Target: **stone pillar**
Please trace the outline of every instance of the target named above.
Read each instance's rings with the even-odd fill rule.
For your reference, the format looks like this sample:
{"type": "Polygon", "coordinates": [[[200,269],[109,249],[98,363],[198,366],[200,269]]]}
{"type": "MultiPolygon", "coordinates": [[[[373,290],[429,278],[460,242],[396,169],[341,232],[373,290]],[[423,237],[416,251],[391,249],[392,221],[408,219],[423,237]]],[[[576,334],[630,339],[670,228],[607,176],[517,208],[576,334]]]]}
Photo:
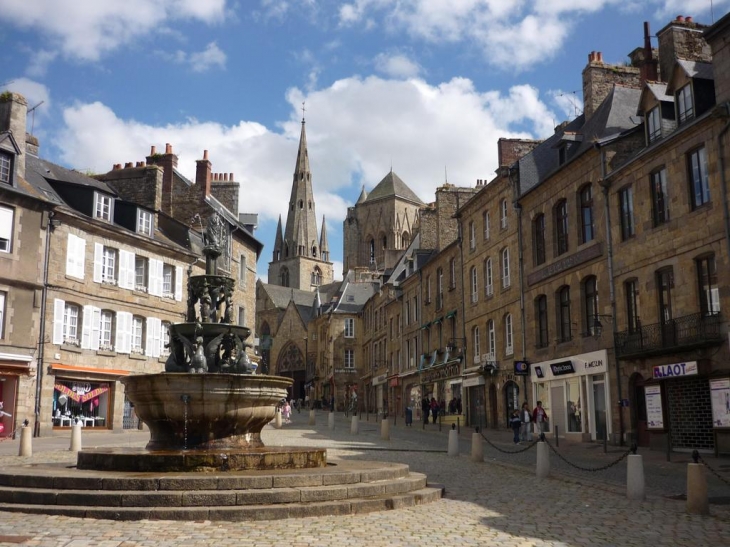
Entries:
{"type": "Polygon", "coordinates": [[[484,460],[483,446],[481,436],[479,433],[476,432],[472,434],[472,440],[471,457],[472,461],[479,462],[483,462],[484,460]]]}
{"type": "Polygon", "coordinates": [[[350,433],[353,434],[358,434],[359,432],[359,420],[358,416],[354,415],[356,416],[352,416],[351,423],[351,428],[350,433]]]}
{"type": "Polygon", "coordinates": [[[389,419],[385,418],[381,420],[381,439],[384,440],[389,441],[390,439],[390,424],[389,419]]]}
{"type": "Polygon", "coordinates": [[[643,464],[643,459],[641,455],[629,455],[627,463],[627,496],[629,500],[643,501],[645,498],[645,482],[643,464]]]}
{"type": "Polygon", "coordinates": [[[23,425],[21,429],[20,442],[19,451],[18,455],[22,457],[28,457],[32,456],[32,431],[29,426],[23,425]]]}
{"type": "Polygon", "coordinates": [[[82,447],[81,430],[82,424],[78,421],[72,425],[71,432],[71,440],[69,450],[73,452],[78,452],[82,447]]]}
{"type": "Polygon", "coordinates": [[[542,441],[537,443],[537,454],[536,475],[538,479],[543,479],[548,477],[550,472],[549,453],[549,449],[546,442],[542,441]]]}
{"type": "Polygon", "coordinates": [[[313,426],[316,424],[315,410],[313,409],[312,408],[309,412],[309,416],[308,425],[313,426]]]}
{"type": "Polygon", "coordinates": [[[448,456],[459,456],[459,443],[458,432],[454,429],[449,430],[448,443],[448,456]]]}
{"type": "Polygon", "coordinates": [[[699,463],[689,463],[687,474],[687,500],[686,507],[689,514],[709,515],[709,504],[707,483],[704,465],[699,463]]]}

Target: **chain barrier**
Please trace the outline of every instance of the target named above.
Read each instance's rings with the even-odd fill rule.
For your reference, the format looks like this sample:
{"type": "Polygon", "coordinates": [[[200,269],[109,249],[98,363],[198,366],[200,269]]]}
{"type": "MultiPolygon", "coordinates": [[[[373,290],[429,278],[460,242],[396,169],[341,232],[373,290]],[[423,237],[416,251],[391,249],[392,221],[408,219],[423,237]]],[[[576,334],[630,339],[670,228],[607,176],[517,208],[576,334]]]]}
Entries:
{"type": "Polygon", "coordinates": [[[502,453],[509,454],[518,454],[526,451],[530,449],[537,444],[538,440],[533,441],[524,448],[516,450],[506,450],[501,448],[497,446],[493,443],[480,431],[479,433],[482,438],[493,448],[502,453]]]}
{"type": "Polygon", "coordinates": [[[635,452],[635,445],[622,454],[618,459],[605,465],[593,468],[589,467],[584,467],[571,462],[558,452],[546,438],[545,440],[546,443],[553,453],[554,453],[563,461],[570,466],[583,471],[592,472],[596,472],[606,470],[616,465],[625,459],[630,454],[635,452]]]}
{"type": "Polygon", "coordinates": [[[730,482],[727,478],[723,477],[706,462],[697,451],[693,451],[693,458],[696,457],[696,459],[706,467],[714,476],[727,485],[730,486],[730,482]]]}
{"type": "Polygon", "coordinates": [[[10,435],[5,436],[0,438],[0,442],[10,441],[15,440],[16,433],[23,427],[23,424],[21,424],[13,430],[10,435]]]}

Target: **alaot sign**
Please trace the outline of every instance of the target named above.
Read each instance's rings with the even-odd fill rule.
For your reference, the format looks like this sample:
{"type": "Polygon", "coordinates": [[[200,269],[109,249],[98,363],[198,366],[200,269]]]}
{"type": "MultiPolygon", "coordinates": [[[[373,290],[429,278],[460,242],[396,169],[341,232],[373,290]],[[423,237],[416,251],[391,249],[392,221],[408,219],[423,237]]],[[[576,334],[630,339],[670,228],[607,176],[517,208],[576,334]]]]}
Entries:
{"type": "Polygon", "coordinates": [[[691,362],[687,362],[663,365],[658,365],[653,367],[653,379],[664,379],[678,377],[697,375],[698,373],[698,368],[697,361],[693,361],[691,362]]]}

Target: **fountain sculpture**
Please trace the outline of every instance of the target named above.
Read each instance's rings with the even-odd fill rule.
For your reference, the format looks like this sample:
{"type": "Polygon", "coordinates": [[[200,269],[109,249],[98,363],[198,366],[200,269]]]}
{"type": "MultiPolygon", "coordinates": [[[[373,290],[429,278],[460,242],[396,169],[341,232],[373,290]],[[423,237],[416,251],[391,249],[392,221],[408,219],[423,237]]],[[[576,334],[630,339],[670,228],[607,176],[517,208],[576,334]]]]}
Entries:
{"type": "Polygon", "coordinates": [[[225,228],[222,218],[215,214],[209,218],[204,237],[205,275],[188,275],[188,288],[186,322],[171,325],[169,330],[170,350],[164,373],[128,376],[121,380],[139,418],[151,431],[145,454],[133,453],[126,457],[117,453],[112,459],[89,452],[79,453],[79,468],[144,469],[146,459],[152,459],[157,470],[163,461],[166,468],[177,470],[224,467],[238,469],[272,467],[313,467],[326,465],[326,451],[318,449],[266,449],[259,435],[263,427],[275,417],[277,403],[286,397],[292,379],[257,374],[245,350],[250,328],[232,323],[234,279],[217,273],[217,260],[221,254],[225,228]]]}

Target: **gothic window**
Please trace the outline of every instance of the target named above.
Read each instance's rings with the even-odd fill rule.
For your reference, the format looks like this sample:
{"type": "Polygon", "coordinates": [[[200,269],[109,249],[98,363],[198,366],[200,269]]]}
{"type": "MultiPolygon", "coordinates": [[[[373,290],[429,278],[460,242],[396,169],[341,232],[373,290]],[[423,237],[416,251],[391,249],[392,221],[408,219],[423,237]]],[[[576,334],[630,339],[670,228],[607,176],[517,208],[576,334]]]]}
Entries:
{"type": "Polygon", "coordinates": [[[316,258],[317,256],[317,248],[315,244],[313,247],[312,245],[312,257],[316,258]]]}
{"type": "Polygon", "coordinates": [[[315,267],[314,270],[311,275],[311,284],[317,286],[321,285],[322,281],[322,273],[319,267],[315,267]]]}
{"type": "Polygon", "coordinates": [[[402,246],[403,248],[407,248],[409,246],[410,242],[410,237],[408,232],[403,232],[402,237],[401,235],[402,241],[402,246]]]}
{"type": "Polygon", "coordinates": [[[290,283],[290,279],[289,272],[288,268],[284,267],[283,267],[280,272],[280,285],[286,287],[288,287],[290,283]]]}

